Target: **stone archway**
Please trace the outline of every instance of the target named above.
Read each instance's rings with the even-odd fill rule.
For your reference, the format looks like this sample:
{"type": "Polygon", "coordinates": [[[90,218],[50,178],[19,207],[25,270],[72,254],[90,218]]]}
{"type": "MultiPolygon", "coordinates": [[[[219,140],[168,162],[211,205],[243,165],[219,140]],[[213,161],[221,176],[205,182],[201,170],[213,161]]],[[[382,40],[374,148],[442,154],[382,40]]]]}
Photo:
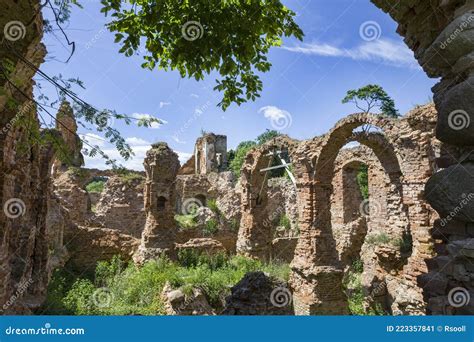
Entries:
{"type": "Polygon", "coordinates": [[[240,227],[237,242],[237,252],[240,254],[265,260],[270,258],[271,253],[272,235],[272,227],[271,222],[279,216],[286,208],[280,207],[270,212],[267,207],[268,203],[267,184],[269,176],[269,172],[262,172],[261,170],[271,167],[274,153],[278,151],[287,153],[291,160],[297,142],[285,136],[279,136],[266,143],[258,148],[251,150],[247,155],[243,166],[241,170],[241,181],[242,193],[241,214],[242,212],[240,227]]]}
{"type": "Polygon", "coordinates": [[[425,310],[422,292],[412,277],[426,270],[426,264],[420,266],[424,259],[430,257],[427,252],[432,246],[432,241],[429,237],[429,227],[428,218],[430,211],[422,199],[422,189],[419,185],[424,183],[431,173],[429,158],[422,151],[428,150],[430,143],[420,138],[419,133],[412,121],[417,119],[411,114],[402,119],[391,119],[370,114],[353,114],[342,120],[326,135],[307,143],[306,150],[314,150],[312,157],[314,167],[308,175],[309,185],[303,196],[310,207],[304,210],[310,211],[310,221],[300,225],[301,234],[292,264],[291,282],[294,289],[295,309],[298,314],[347,314],[346,300],[341,288],[342,268],[337,252],[331,224],[330,199],[333,192],[332,180],[334,176],[334,164],[341,147],[351,140],[356,140],[371,149],[382,166],[387,178],[386,192],[382,197],[386,198],[387,218],[385,226],[390,240],[404,241],[407,236],[416,243],[412,246],[418,253],[419,241],[426,243],[423,257],[414,252],[404,257],[397,248],[379,248],[378,267],[389,269],[403,269],[399,276],[387,279],[387,286],[393,294],[393,301],[390,305],[393,312],[421,313],[425,310]],[[397,295],[402,283],[414,289],[410,294],[411,308],[397,295]],[[384,132],[367,134],[354,131],[359,127],[368,124],[377,127],[384,132]],[[417,268],[407,269],[407,265],[414,266],[410,261],[411,254],[417,254],[417,268]],[[420,151],[413,151],[415,145],[420,151]]]}

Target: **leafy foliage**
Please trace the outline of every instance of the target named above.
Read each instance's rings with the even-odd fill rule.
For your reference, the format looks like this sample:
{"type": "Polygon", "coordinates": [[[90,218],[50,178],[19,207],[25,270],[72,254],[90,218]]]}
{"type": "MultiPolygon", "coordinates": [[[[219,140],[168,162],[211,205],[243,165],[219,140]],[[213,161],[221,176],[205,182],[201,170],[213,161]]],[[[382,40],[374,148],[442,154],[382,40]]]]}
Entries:
{"type": "MultiPolygon", "coordinates": [[[[237,147],[235,151],[231,150],[229,152],[229,169],[234,172],[235,175],[240,176],[240,170],[245,160],[245,157],[251,148],[256,146],[261,145],[270,140],[280,135],[279,131],[266,129],[266,131],[261,134],[253,141],[244,141],[240,143],[237,147]]],[[[283,169],[279,170],[275,170],[277,175],[271,174],[277,176],[282,176],[285,171],[283,169]]],[[[272,165],[276,165],[278,161],[274,160],[272,165]]]]}
{"type": "Polygon", "coordinates": [[[182,229],[189,229],[194,228],[197,226],[196,217],[194,214],[182,214],[180,215],[178,214],[174,216],[175,220],[182,229]]]}
{"type": "Polygon", "coordinates": [[[284,214],[280,216],[278,225],[281,226],[282,226],[286,229],[284,230],[290,230],[291,228],[291,222],[287,215],[284,215],[284,214]]]}
{"type": "Polygon", "coordinates": [[[211,305],[216,308],[220,307],[223,298],[230,294],[230,287],[236,284],[247,272],[262,271],[282,280],[288,280],[289,274],[289,264],[271,263],[265,264],[260,261],[240,256],[228,257],[223,254],[218,254],[213,256],[201,255],[189,251],[179,253],[177,262],[173,262],[166,258],[149,261],[140,267],[132,263],[127,265],[117,257],[113,258],[110,262],[99,262],[96,269],[95,276],[89,278],[65,279],[71,275],[66,271],[55,272],[48,288],[48,298],[43,308],[38,310],[39,314],[110,315],[155,315],[164,314],[164,307],[160,293],[167,282],[174,288],[187,288],[198,287],[202,289],[211,305]],[[94,293],[97,289],[106,287],[110,294],[110,305],[100,306],[95,305],[93,298],[94,293]]]}
{"type": "Polygon", "coordinates": [[[86,191],[90,193],[99,193],[99,194],[103,191],[105,183],[105,181],[93,181],[86,186],[86,191]]]}
{"type": "Polygon", "coordinates": [[[241,168],[245,160],[245,157],[252,147],[253,148],[257,144],[253,141],[245,141],[240,143],[237,147],[235,151],[235,157],[231,160],[229,164],[229,168],[235,175],[240,176],[240,174],[241,168]]]}
{"type": "Polygon", "coordinates": [[[304,34],[293,19],[294,13],[277,0],[260,0],[256,1],[240,0],[214,1],[203,0],[185,1],[165,0],[161,1],[141,0],[131,0],[131,6],[120,0],[102,0],[103,7],[101,11],[106,14],[111,13],[113,19],[108,25],[109,30],[115,33],[115,41],[121,45],[120,52],[129,57],[140,51],[145,51],[143,67],[149,69],[178,70],[181,76],[201,80],[212,71],[218,72],[221,77],[214,89],[223,92],[223,98],[219,104],[224,110],[232,103],[241,104],[249,100],[256,100],[262,89],[262,82],[256,72],[266,72],[272,67],[266,56],[271,47],[281,45],[282,36],[293,36],[301,40],[304,34]]]}
{"type": "Polygon", "coordinates": [[[383,114],[390,117],[398,117],[399,115],[398,111],[395,107],[394,101],[385,91],[381,86],[372,84],[370,84],[355,90],[349,90],[346,95],[342,101],[342,103],[354,103],[356,107],[366,113],[369,113],[372,109],[376,107],[380,109],[383,114]],[[365,106],[362,104],[359,102],[364,102],[365,106]]]}
{"type": "Polygon", "coordinates": [[[203,227],[203,231],[204,235],[211,235],[215,234],[218,230],[219,228],[219,224],[217,220],[213,219],[209,219],[210,220],[207,220],[204,229],[203,227]]]}
{"type": "Polygon", "coordinates": [[[256,142],[259,145],[261,145],[272,139],[281,135],[282,134],[275,130],[273,130],[267,129],[267,130],[258,136],[257,135],[256,142]]]}

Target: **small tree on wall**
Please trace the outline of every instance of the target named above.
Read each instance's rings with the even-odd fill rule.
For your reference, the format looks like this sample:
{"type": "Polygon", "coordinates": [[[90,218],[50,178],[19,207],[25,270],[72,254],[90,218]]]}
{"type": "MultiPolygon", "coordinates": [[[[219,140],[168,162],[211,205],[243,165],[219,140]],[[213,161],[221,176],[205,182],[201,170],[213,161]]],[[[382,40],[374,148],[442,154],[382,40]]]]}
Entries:
{"type": "Polygon", "coordinates": [[[400,116],[395,106],[394,100],[389,96],[381,86],[372,84],[370,84],[355,90],[351,90],[347,91],[346,96],[343,98],[342,103],[354,103],[357,108],[366,113],[368,113],[374,108],[378,108],[384,115],[395,118],[400,116]]]}

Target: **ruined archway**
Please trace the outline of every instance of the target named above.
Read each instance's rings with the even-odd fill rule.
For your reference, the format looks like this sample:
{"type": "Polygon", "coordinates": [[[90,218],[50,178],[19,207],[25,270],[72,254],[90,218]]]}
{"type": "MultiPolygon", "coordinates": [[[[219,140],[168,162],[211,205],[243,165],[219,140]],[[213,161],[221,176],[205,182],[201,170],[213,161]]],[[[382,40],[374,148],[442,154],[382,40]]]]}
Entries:
{"type": "MultiPolygon", "coordinates": [[[[354,114],[338,122],[335,127],[326,135],[307,143],[307,148],[314,151],[312,155],[314,168],[309,175],[311,182],[305,196],[308,201],[311,221],[301,224],[301,234],[292,264],[293,273],[291,281],[295,291],[296,312],[302,314],[342,314],[347,313],[345,297],[340,286],[343,273],[343,268],[337,251],[331,223],[330,200],[334,189],[332,183],[334,175],[335,161],[341,148],[349,141],[355,140],[371,149],[382,167],[387,177],[386,193],[379,197],[386,199],[386,218],[379,220],[379,224],[385,223],[385,233],[388,241],[397,243],[384,244],[374,250],[378,260],[376,266],[382,270],[404,269],[398,276],[383,279],[385,286],[393,291],[408,283],[413,290],[410,300],[413,306],[409,308],[397,302],[401,300],[394,294],[388,304],[391,310],[397,313],[401,312],[418,313],[425,310],[421,290],[408,274],[419,273],[426,265],[420,255],[416,256],[417,269],[413,270],[412,253],[401,253],[401,244],[414,242],[414,251],[419,247],[416,243],[421,240],[432,246],[432,242],[429,238],[429,225],[426,220],[430,213],[421,196],[420,177],[428,177],[431,171],[428,158],[422,153],[413,153],[413,149],[428,149],[426,141],[422,142],[412,121],[414,117],[409,115],[402,119],[391,119],[370,114],[354,114]],[[370,133],[358,132],[357,128],[364,125],[376,126],[381,132],[370,133]],[[400,139],[402,132],[409,135],[400,139]]],[[[381,281],[380,277],[376,277],[374,284],[381,281]]]]}
{"type": "Polygon", "coordinates": [[[241,171],[242,198],[241,211],[242,215],[241,220],[237,243],[237,252],[240,254],[263,259],[270,259],[272,250],[272,223],[279,218],[281,214],[285,212],[285,205],[280,205],[276,208],[268,208],[268,195],[267,191],[268,183],[272,171],[284,169],[285,165],[293,160],[294,148],[297,146],[295,141],[286,136],[279,136],[259,147],[250,151],[247,155],[241,171]],[[273,166],[275,158],[279,159],[279,166],[273,166]]]}

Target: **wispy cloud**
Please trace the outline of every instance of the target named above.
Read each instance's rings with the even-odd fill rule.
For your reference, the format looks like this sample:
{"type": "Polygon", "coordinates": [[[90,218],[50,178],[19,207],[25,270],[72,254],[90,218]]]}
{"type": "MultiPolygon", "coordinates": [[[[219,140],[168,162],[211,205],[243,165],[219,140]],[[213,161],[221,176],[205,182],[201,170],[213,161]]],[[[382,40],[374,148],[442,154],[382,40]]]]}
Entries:
{"type": "Polygon", "coordinates": [[[350,58],[354,60],[374,62],[382,63],[394,66],[403,67],[420,68],[414,57],[413,53],[406,45],[401,42],[387,39],[379,39],[365,42],[351,48],[341,48],[335,45],[315,43],[307,44],[303,44],[291,47],[283,45],[282,49],[293,52],[326,57],[341,57],[350,58]]]}
{"type": "MultiPolygon", "coordinates": [[[[148,142],[140,138],[134,137],[125,138],[130,145],[135,155],[126,161],[122,158],[117,150],[113,147],[103,148],[102,151],[110,157],[130,169],[135,170],[142,171],[144,170],[143,163],[147,151],[151,148],[151,144],[144,144],[148,142]]],[[[85,159],[87,166],[91,168],[105,169],[109,169],[111,166],[106,165],[104,159],[98,155],[92,158],[86,155],[85,159]]],[[[182,166],[193,154],[189,153],[180,151],[175,151],[178,155],[179,160],[182,166]]]]}
{"type": "Polygon", "coordinates": [[[136,146],[151,145],[151,143],[141,138],[135,137],[130,137],[125,139],[127,143],[131,146],[136,146]]]}
{"type": "Polygon", "coordinates": [[[162,108],[165,106],[171,105],[171,102],[166,102],[162,101],[159,103],[159,107],[162,108]]]}

